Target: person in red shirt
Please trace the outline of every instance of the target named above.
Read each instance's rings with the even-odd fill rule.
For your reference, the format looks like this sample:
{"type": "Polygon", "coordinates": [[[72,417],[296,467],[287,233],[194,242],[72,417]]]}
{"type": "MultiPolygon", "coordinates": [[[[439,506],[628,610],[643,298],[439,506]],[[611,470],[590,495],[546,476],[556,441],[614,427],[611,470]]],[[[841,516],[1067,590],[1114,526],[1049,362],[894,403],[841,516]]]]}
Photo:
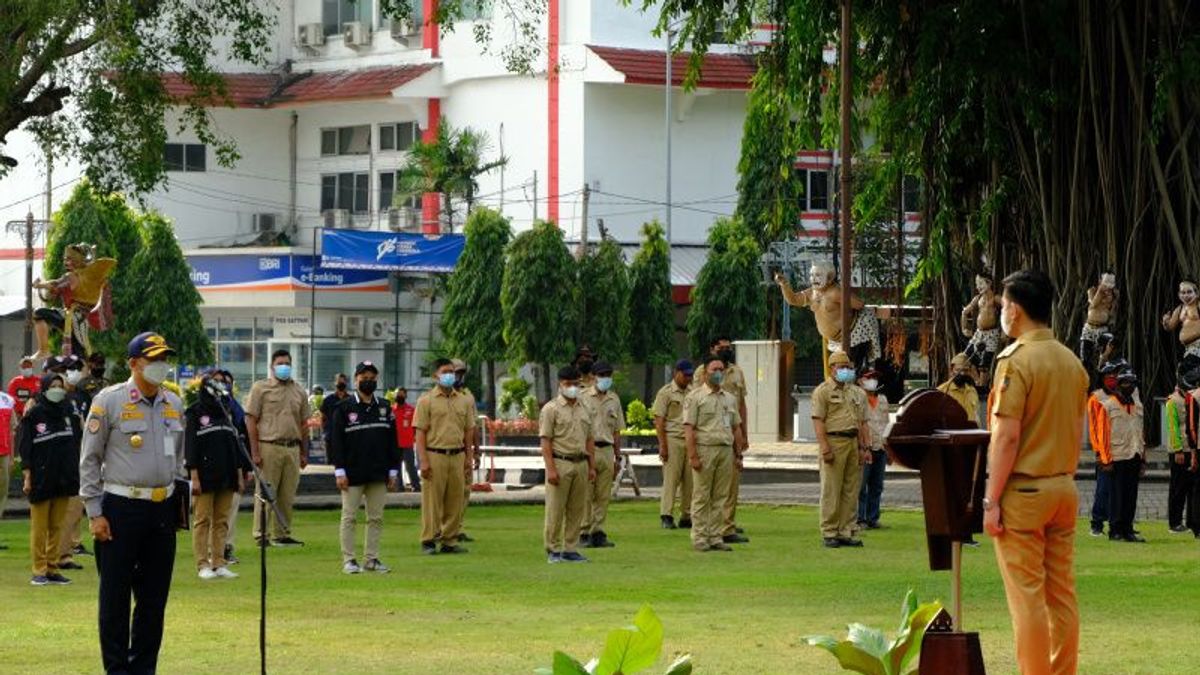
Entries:
{"type": "Polygon", "coordinates": [[[393,411],[396,421],[397,441],[401,451],[401,456],[404,469],[407,474],[410,488],[412,492],[420,492],[421,488],[420,483],[419,468],[416,463],[416,454],[414,450],[415,430],[412,424],[415,411],[415,407],[407,402],[407,390],[402,387],[397,389],[393,406],[393,411]]]}
{"type": "Polygon", "coordinates": [[[20,373],[9,381],[7,393],[15,400],[15,413],[18,418],[22,416],[27,402],[35,398],[40,390],[40,377],[34,374],[34,360],[30,357],[23,357],[20,362],[20,373]]]}
{"type": "MultiPolygon", "coordinates": [[[[4,392],[0,392],[0,517],[2,519],[7,500],[10,480],[14,432],[18,417],[15,413],[15,399],[4,392]]],[[[6,544],[0,543],[0,551],[8,548],[6,544]]]]}

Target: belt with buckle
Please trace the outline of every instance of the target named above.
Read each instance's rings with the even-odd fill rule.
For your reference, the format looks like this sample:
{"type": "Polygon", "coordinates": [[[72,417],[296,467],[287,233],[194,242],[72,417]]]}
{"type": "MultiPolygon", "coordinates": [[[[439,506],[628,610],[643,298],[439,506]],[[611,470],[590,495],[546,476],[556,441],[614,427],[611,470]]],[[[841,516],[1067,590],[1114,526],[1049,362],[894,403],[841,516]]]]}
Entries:
{"type": "Polygon", "coordinates": [[[108,493],[123,497],[154,502],[156,503],[164,501],[172,496],[175,488],[174,483],[161,487],[140,487],[111,484],[105,484],[104,491],[108,493]]]}
{"type": "Polygon", "coordinates": [[[858,432],[853,430],[848,430],[844,431],[829,431],[825,433],[829,436],[843,438],[854,438],[858,436],[858,432]]]}
{"type": "Polygon", "coordinates": [[[581,462],[586,461],[587,455],[570,456],[558,453],[552,453],[552,456],[556,459],[572,462],[581,462]]]}
{"type": "Polygon", "coordinates": [[[300,447],[300,440],[262,440],[259,442],[284,447],[300,447]]]}
{"type": "Polygon", "coordinates": [[[426,451],[437,454],[441,454],[453,456],[464,452],[464,448],[428,448],[427,446],[426,451]]]}
{"type": "Polygon", "coordinates": [[[602,448],[612,447],[613,443],[605,441],[594,441],[594,446],[602,448]]]}

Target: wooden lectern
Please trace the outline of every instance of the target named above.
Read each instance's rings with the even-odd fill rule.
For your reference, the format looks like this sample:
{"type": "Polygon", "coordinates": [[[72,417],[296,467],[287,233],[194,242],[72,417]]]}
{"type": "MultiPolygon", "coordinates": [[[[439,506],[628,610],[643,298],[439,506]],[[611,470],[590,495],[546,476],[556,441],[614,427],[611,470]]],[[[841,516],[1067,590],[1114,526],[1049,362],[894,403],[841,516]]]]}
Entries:
{"type": "Polygon", "coordinates": [[[961,633],[961,543],[982,530],[987,448],[991,434],[977,428],[975,421],[967,418],[966,411],[950,396],[933,389],[923,389],[911,393],[902,399],[896,419],[888,429],[886,444],[890,455],[903,466],[920,471],[930,570],[951,570],[951,624],[948,631],[944,625],[932,626],[922,645],[920,672],[983,675],[984,669],[978,633],[961,633]]]}

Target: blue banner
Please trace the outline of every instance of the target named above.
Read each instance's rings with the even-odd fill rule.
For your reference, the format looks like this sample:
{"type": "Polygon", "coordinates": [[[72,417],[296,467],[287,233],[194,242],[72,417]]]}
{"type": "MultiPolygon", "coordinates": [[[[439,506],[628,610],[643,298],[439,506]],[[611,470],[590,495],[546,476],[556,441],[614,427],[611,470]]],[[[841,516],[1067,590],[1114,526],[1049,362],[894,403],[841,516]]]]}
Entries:
{"type": "Polygon", "coordinates": [[[313,266],[313,256],[305,254],[225,254],[193,254],[187,257],[194,286],[202,292],[287,291],[309,290],[314,284],[318,290],[367,291],[388,291],[388,275],[387,271],[348,269],[329,269],[322,265],[313,266]]]}
{"type": "Polygon", "coordinates": [[[465,244],[465,238],[460,234],[426,235],[419,234],[361,231],[338,229],[321,229],[322,250],[321,263],[322,268],[420,272],[452,272],[465,244]]]}

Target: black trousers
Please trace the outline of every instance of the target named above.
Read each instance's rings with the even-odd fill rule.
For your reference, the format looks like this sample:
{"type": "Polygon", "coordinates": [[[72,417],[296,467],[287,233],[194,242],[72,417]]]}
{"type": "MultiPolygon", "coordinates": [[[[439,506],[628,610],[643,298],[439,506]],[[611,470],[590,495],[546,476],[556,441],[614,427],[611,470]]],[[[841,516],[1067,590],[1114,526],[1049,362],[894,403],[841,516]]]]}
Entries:
{"type": "Polygon", "coordinates": [[[402,462],[404,471],[407,475],[409,485],[417,491],[421,489],[419,470],[416,465],[416,457],[415,448],[401,448],[402,462]]]}
{"type": "Polygon", "coordinates": [[[171,581],[176,549],[176,520],[171,499],[158,503],[104,494],[102,508],[113,537],[110,541],[95,543],[95,554],[99,577],[99,635],[104,669],[107,674],[150,675],[156,672],[159,648],[162,640],[164,617],[171,581]],[[132,614],[132,631],[130,621],[131,595],[136,602],[132,614]]]}
{"type": "Polygon", "coordinates": [[[1200,531],[1200,504],[1197,504],[1197,474],[1190,471],[1191,453],[1173,453],[1170,457],[1170,477],[1168,497],[1168,523],[1170,527],[1175,527],[1181,524],[1185,525],[1194,532],[1200,531]],[[1176,454],[1183,454],[1185,459],[1183,464],[1175,464],[1176,454]]]}
{"type": "Polygon", "coordinates": [[[1109,509],[1109,536],[1133,535],[1133,523],[1135,515],[1142,460],[1138,458],[1116,461],[1112,463],[1109,509]]]}

